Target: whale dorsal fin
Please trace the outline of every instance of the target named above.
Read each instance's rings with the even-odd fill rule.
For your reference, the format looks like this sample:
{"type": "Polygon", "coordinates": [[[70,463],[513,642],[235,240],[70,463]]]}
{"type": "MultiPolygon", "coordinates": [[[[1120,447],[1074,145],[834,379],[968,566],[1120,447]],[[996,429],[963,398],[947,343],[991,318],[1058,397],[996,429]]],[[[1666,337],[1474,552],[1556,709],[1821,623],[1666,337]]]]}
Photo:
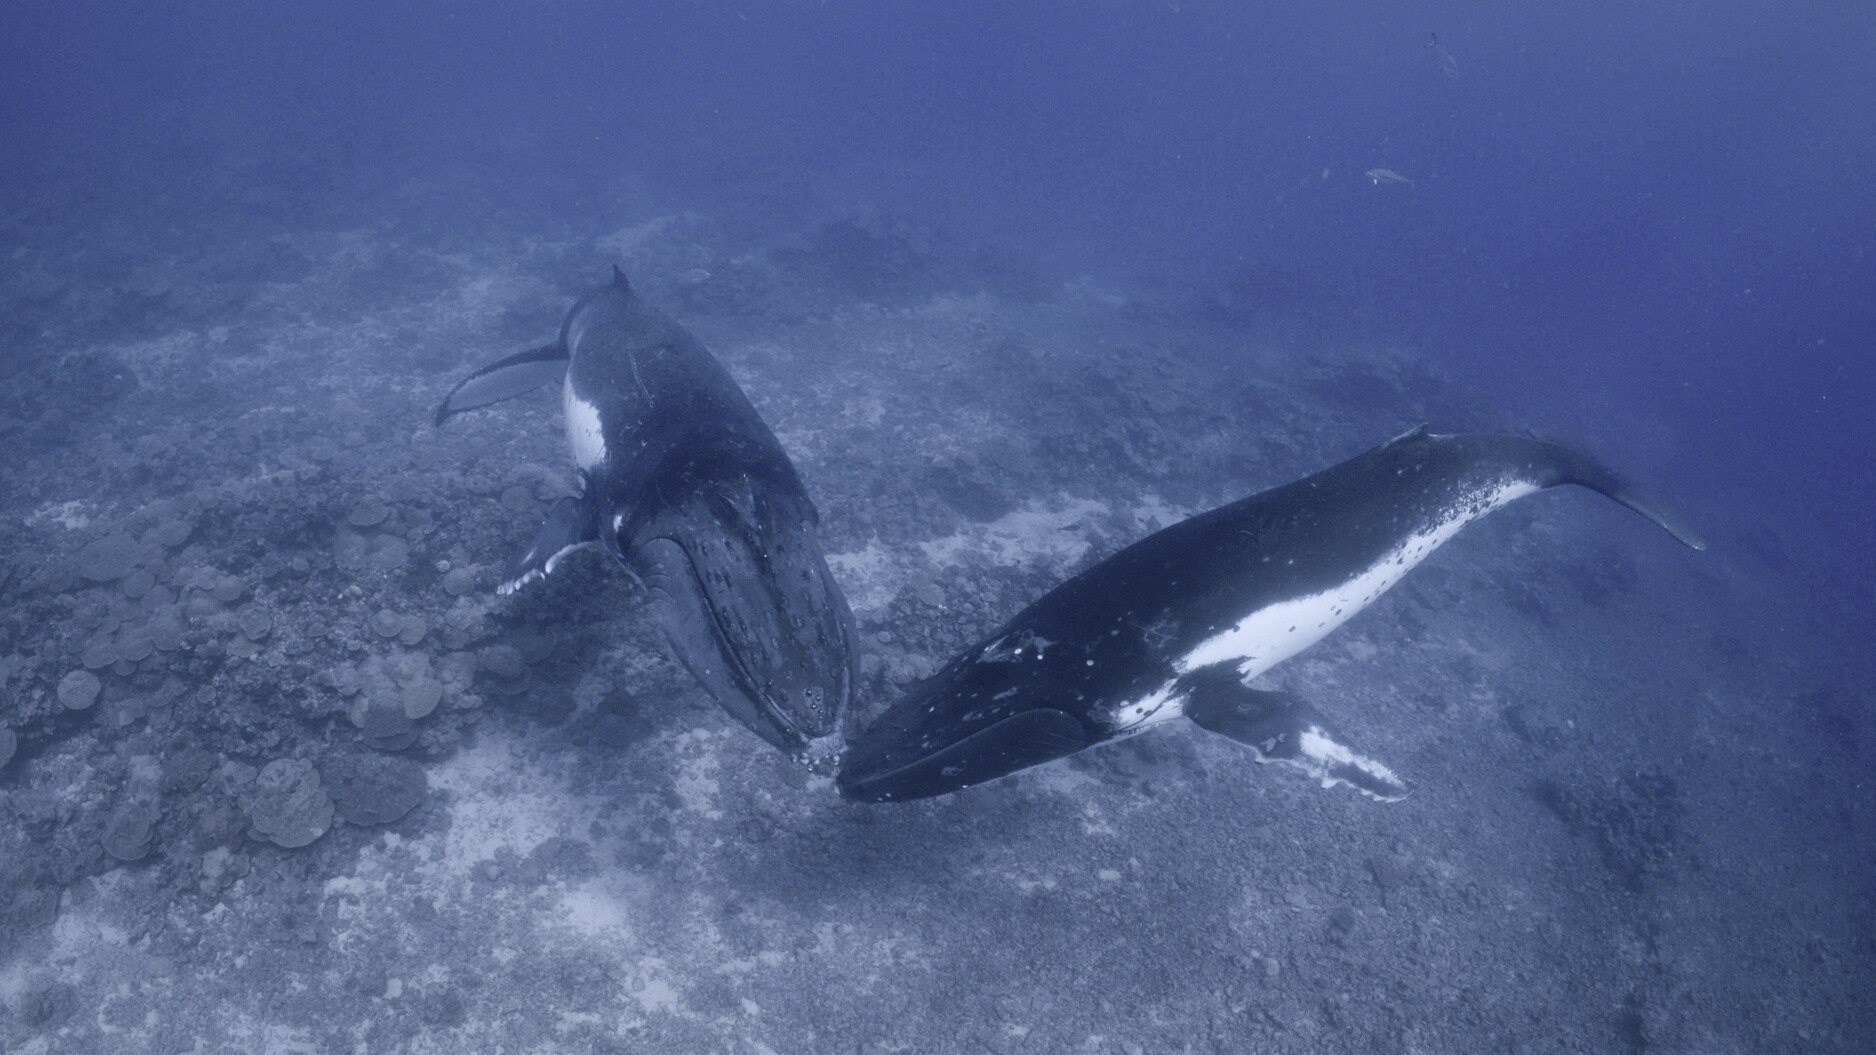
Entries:
{"type": "Polygon", "coordinates": [[[613,275],[613,284],[622,290],[629,292],[631,288],[629,281],[619,266],[615,263],[612,267],[613,275]]]}

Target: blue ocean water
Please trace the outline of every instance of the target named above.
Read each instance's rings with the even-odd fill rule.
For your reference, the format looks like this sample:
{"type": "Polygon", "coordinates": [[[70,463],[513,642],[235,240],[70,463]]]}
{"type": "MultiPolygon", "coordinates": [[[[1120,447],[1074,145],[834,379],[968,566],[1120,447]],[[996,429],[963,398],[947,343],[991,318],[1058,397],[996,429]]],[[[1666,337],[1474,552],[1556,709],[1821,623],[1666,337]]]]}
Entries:
{"type": "MultiPolygon", "coordinates": [[[[1203,0],[182,3],[27,2],[0,16],[0,424],[17,453],[0,473],[12,586],[0,785],[11,797],[0,1028],[8,1050],[98,1050],[102,993],[152,957],[218,969],[202,942],[273,934],[334,988],[332,1003],[237,1008],[219,990],[139,1041],[327,1045],[332,1017],[372,1020],[353,1051],[483,1042],[516,1050],[1467,1050],[1864,1051],[1872,1040],[1871,786],[1876,450],[1876,6],[1848,2],[1250,3],[1203,0]],[[613,715],[599,688],[647,676],[608,648],[660,652],[624,586],[467,614],[442,565],[497,564],[533,529],[532,467],[565,461],[547,423],[417,435],[436,399],[470,366],[539,340],[616,261],[727,361],[804,468],[868,645],[875,695],[889,696],[1080,566],[1167,521],[1312,471],[1411,426],[1533,432],[1590,449],[1666,497],[1710,538],[1708,554],[1684,554],[1587,500],[1534,499],[1364,633],[1386,669],[1313,678],[1326,711],[1372,697],[1445,701],[1368,723],[1367,747],[1439,790],[1482,779],[1505,794],[1422,791],[1424,828],[1393,831],[1350,795],[1218,791],[1224,783],[1294,786],[1183,739],[1019,784],[1029,798],[881,814],[856,828],[704,705],[613,715]],[[607,761],[525,736],[523,756],[568,778],[536,788],[484,716],[417,744],[437,801],[409,833],[474,866],[389,899],[421,953],[371,944],[364,983],[322,955],[401,864],[360,824],[325,837],[317,864],[223,826],[268,759],[341,753],[361,736],[337,662],[371,685],[382,648],[428,657],[446,694],[492,676],[535,736],[604,711],[603,741],[665,765],[666,783],[607,790],[607,761]],[[521,944],[528,897],[581,941],[632,930],[629,960],[504,973],[463,923],[481,910],[517,920],[497,941],[521,944]],[[185,747],[214,755],[217,777],[159,779],[168,803],[149,858],[120,869],[97,846],[144,757],[168,774],[185,747]],[[209,643],[243,603],[274,622],[223,664],[129,645],[153,588],[209,643]],[[193,509],[194,538],[108,578],[45,575],[121,523],[143,544],[158,500],[193,509]],[[172,695],[213,714],[259,706],[247,663],[298,710],[279,727],[130,706],[117,721],[62,704],[67,671],[101,671],[100,708],[172,695]],[[299,923],[192,934],[148,905],[197,889],[299,923]],[[543,809],[499,823],[542,833],[516,860],[468,817],[495,785],[543,809]],[[1529,863],[1567,846],[1648,891],[1569,899],[1582,875],[1529,863]],[[1502,798],[1505,829],[1557,828],[1524,857],[1465,837],[1502,798]],[[185,610],[207,571],[255,570],[226,613],[185,610]],[[392,631],[285,646],[289,626],[356,618],[392,631]],[[1322,883],[1294,829],[1336,832],[1339,880],[1322,883]],[[1272,870],[1222,893],[1216,839],[1272,870]],[[565,666],[531,697],[494,648],[565,666]],[[993,950],[982,921],[1029,914],[1034,929],[993,950]],[[395,542],[377,531],[358,495],[404,510],[395,542]],[[769,872],[722,849],[748,842],[791,864],[769,872]],[[37,965],[56,948],[87,950],[66,974],[37,965]],[[1462,625],[1454,611],[1482,595],[1498,606],[1462,625]],[[401,1033],[397,992],[427,1002],[401,1033]],[[1103,965],[1062,950],[1132,949],[1103,965]],[[1090,860],[1088,889],[1057,871],[1090,860]],[[1447,969],[1451,991],[1409,982],[1447,969]]],[[[660,667],[646,698],[689,684],[660,667]]]]}
{"type": "MultiPolygon", "coordinates": [[[[1536,11],[1492,5],[1134,3],[695,3],[666,4],[185,5],[180,9],[28,3],[8,12],[4,165],[16,187],[51,178],[94,185],[152,224],[168,209],[222,211],[197,182],[204,164],[344,162],[353,180],[503,166],[482,192],[578,209],[628,173],[707,202],[714,187],[767,179],[777,190],[810,185],[949,222],[1085,269],[1183,282],[1225,281],[1245,269],[1281,267],[1338,290],[1442,359],[1480,370],[1507,390],[1562,391],[1585,415],[1650,407],[1698,436],[1699,457],[1676,459],[1703,484],[1812,466],[1766,499],[1775,508],[1797,501],[1811,518],[1836,518],[1870,448],[1867,420],[1871,202],[1869,11],[1851,3],[1564,4],[1536,11]],[[1415,181],[1376,189],[1361,174],[1383,166],[1415,181]]],[[[372,188],[336,186],[328,209],[352,206],[372,188]]]]}

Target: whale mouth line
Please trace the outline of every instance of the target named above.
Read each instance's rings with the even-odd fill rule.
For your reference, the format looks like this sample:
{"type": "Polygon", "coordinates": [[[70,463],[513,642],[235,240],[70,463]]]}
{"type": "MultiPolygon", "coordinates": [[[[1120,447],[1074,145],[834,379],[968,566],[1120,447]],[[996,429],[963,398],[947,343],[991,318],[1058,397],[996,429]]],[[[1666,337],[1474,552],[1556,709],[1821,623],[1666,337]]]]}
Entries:
{"type": "Polygon", "coordinates": [[[667,535],[660,535],[649,541],[664,541],[676,546],[684,556],[690,583],[708,619],[711,635],[728,669],[729,679],[743,696],[755,704],[754,716],[766,722],[777,738],[771,741],[811,767],[827,764],[824,760],[831,754],[837,758],[844,751],[844,743],[831,750],[826,743],[828,737],[812,737],[770,692],[766,691],[755,676],[740,644],[740,637],[732,633],[718,607],[712,603],[691,548],[684,539],[667,535]]]}
{"type": "Polygon", "coordinates": [[[943,744],[906,751],[902,745],[911,743],[917,727],[897,730],[905,736],[883,742],[862,737],[851,758],[843,760],[837,786],[839,793],[848,800],[875,803],[912,800],[951,793],[1027,767],[1075,753],[1095,743],[1082,722],[1066,712],[1047,706],[1022,711],[962,736],[946,737],[943,744]]]}

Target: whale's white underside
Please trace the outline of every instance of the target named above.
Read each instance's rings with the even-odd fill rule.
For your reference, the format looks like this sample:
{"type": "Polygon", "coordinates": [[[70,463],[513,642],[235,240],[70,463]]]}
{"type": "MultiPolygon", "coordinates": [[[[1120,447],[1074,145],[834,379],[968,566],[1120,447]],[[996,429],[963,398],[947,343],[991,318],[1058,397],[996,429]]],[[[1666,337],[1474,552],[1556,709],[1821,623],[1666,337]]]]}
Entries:
{"type": "MultiPolygon", "coordinates": [[[[1270,604],[1247,613],[1231,625],[1206,638],[1172,661],[1172,678],[1139,699],[1121,703],[1109,712],[1108,725],[1115,736],[1131,734],[1183,715],[1185,698],[1178,688],[1180,676],[1223,663],[1234,664],[1241,680],[1246,683],[1312,646],[1369,605],[1470,522],[1541,488],[1528,481],[1507,480],[1455,504],[1455,515],[1409,537],[1373,563],[1331,589],[1270,604]]],[[[1322,745],[1339,746],[1324,738],[1318,738],[1322,745]]]]}

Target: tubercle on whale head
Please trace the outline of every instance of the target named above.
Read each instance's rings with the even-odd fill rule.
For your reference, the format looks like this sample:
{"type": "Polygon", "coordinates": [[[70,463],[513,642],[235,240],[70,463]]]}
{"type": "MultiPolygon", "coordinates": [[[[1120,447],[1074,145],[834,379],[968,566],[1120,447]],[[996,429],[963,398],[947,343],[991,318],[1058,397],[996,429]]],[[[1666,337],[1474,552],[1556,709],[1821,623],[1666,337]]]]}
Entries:
{"type": "Polygon", "coordinates": [[[839,647],[828,653],[787,656],[781,651],[755,647],[751,637],[725,635],[717,640],[726,677],[699,676],[721,706],[769,744],[816,773],[830,772],[846,753],[844,729],[848,717],[852,680],[845,666],[852,653],[839,647]]]}
{"type": "Polygon", "coordinates": [[[791,692],[772,683],[761,689],[746,680],[742,681],[743,699],[734,704],[718,700],[763,739],[811,771],[822,775],[833,773],[844,757],[848,747],[847,726],[851,711],[851,678],[837,684],[797,686],[791,692]]]}

